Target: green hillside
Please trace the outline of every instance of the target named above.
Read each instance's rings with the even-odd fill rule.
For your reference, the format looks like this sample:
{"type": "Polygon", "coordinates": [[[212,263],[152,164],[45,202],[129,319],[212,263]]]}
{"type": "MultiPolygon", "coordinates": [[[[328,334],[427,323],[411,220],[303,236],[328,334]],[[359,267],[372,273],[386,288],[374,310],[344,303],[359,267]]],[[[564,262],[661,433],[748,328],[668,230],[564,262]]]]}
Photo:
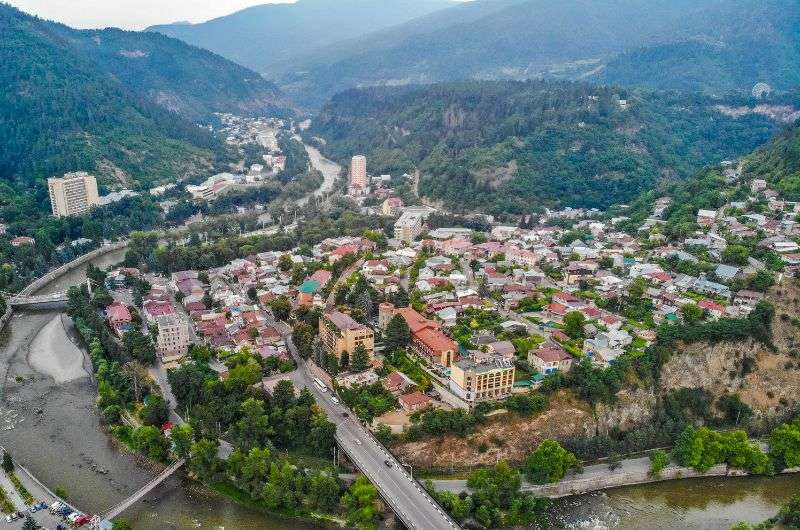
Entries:
{"type": "Polygon", "coordinates": [[[156,33],[123,31],[115,29],[77,31],[59,24],[48,24],[48,29],[60,36],[80,54],[92,62],[102,71],[107,72],[136,94],[189,119],[204,120],[213,112],[229,112],[244,115],[282,114],[291,106],[277,87],[254,72],[212,53],[156,33]]]}
{"type": "Polygon", "coordinates": [[[0,181],[10,185],[3,194],[7,202],[9,190],[42,189],[44,178],[72,170],[90,170],[99,175],[103,181],[135,187],[209,170],[217,153],[222,153],[222,146],[206,132],[138,96],[112,76],[98,69],[96,65],[82,56],[47,24],[7,6],[0,5],[0,158],[0,181]]]}
{"type": "Polygon", "coordinates": [[[778,126],[764,116],[750,115],[734,119],[711,109],[718,101],[702,96],[617,90],[570,82],[507,82],[468,82],[394,88],[375,88],[346,91],[334,97],[315,120],[306,135],[325,139],[324,153],[341,161],[358,152],[368,155],[370,172],[398,174],[418,167],[421,173],[420,194],[463,211],[479,208],[495,213],[525,213],[547,206],[603,207],[628,201],[661,181],[688,177],[704,165],[745,154],[768,140],[778,126]],[[624,109],[619,100],[628,101],[624,109]]]}
{"type": "Polygon", "coordinates": [[[680,40],[636,49],[615,57],[592,79],[610,84],[645,87],[656,89],[702,90],[711,93],[748,89],[758,82],[764,82],[778,89],[785,90],[800,85],[800,3],[775,0],[768,0],[754,4],[745,0],[734,0],[718,8],[704,10],[682,23],[681,31],[675,36],[680,40]]]}
{"type": "Polygon", "coordinates": [[[781,133],[771,142],[748,157],[745,166],[745,174],[753,178],[760,178],[764,179],[787,200],[800,201],[800,124],[796,124],[781,133]]]}

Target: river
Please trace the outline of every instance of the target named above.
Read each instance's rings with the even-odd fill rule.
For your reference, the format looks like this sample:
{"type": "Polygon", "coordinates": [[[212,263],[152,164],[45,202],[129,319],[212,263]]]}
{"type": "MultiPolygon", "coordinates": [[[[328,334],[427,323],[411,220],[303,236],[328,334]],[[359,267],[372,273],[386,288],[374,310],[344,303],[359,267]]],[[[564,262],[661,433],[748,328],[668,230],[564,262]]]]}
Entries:
{"type": "Polygon", "coordinates": [[[793,495],[800,493],[800,476],[792,474],[773,477],[737,477],[689,479],[618,488],[554,501],[553,522],[559,526],[574,529],[595,529],[614,528],[622,530],[691,529],[695,530],[728,529],[739,521],[758,523],[775,515],[779,507],[793,495]]]}
{"type": "MultiPolygon", "coordinates": [[[[0,444],[10,449],[15,457],[51,488],[62,487],[77,507],[94,512],[101,512],[125,498],[149,480],[153,474],[138,465],[133,456],[116,448],[102,431],[94,404],[96,390],[88,375],[86,361],[77,357],[75,346],[69,343],[76,338],[69,319],[54,311],[28,311],[15,316],[0,338],[0,375],[3,381],[0,405],[0,444]],[[59,382],[46,374],[53,369],[43,364],[41,349],[63,344],[58,361],[65,371],[59,382]],[[107,474],[96,472],[94,468],[108,470],[107,474]]],[[[664,529],[726,529],[738,521],[758,522],[772,516],[792,494],[800,492],[800,475],[774,477],[693,479],[627,487],[554,501],[553,524],[570,528],[618,528],[622,530],[664,529]]],[[[310,530],[317,525],[267,515],[241,506],[193,484],[181,476],[174,476],[122,515],[138,530],[154,530],[198,528],[256,530],[310,530]]],[[[42,293],[59,291],[85,280],[85,267],[80,267],[51,284],[42,293]]],[[[94,264],[104,267],[121,260],[121,250],[97,259],[94,264]]]]}
{"type": "MultiPolygon", "coordinates": [[[[314,196],[320,197],[332,191],[336,180],[341,170],[340,165],[324,157],[319,150],[312,146],[304,144],[305,149],[309,157],[312,167],[321,172],[324,180],[321,186],[311,194],[314,196]]],[[[298,201],[298,206],[304,206],[308,201],[310,196],[306,196],[298,201]]],[[[298,136],[294,136],[299,141],[303,140],[298,136]]]]}

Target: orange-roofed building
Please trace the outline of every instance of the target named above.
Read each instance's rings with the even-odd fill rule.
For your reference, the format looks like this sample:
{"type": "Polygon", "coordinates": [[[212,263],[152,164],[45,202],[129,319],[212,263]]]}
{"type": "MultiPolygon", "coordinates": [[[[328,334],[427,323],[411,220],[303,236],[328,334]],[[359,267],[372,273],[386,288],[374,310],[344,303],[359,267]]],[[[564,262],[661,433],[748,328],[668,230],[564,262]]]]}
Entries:
{"type": "Polygon", "coordinates": [[[401,315],[410,329],[412,338],[411,349],[418,355],[429,358],[433,362],[448,367],[456,360],[457,344],[441,331],[441,323],[428,319],[410,307],[396,309],[390,304],[381,304],[380,310],[385,313],[382,322],[388,322],[390,318],[386,313],[401,315]]]}

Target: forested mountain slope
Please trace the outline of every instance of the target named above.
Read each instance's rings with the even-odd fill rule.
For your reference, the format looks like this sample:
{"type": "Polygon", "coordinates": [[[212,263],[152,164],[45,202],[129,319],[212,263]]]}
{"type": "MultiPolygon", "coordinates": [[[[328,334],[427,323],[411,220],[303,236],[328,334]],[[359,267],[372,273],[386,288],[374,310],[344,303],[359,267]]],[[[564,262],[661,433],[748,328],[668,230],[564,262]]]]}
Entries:
{"type": "Polygon", "coordinates": [[[208,169],[222,146],[205,131],[137,95],[113,76],[101,70],[52,29],[51,25],[0,4],[0,148],[0,181],[5,184],[2,194],[4,200],[27,189],[42,189],[44,178],[72,170],[88,170],[96,172],[102,181],[119,183],[131,187],[174,178],[208,169]]]}
{"type": "Polygon", "coordinates": [[[318,52],[318,61],[306,57],[297,72],[280,78],[280,83],[299,104],[313,108],[338,91],[353,87],[475,79],[585,78],[618,85],[666,89],[677,88],[693,90],[749,90],[757,82],[766,81],[776,88],[787,89],[797,85],[800,72],[798,57],[798,3],[787,0],[703,0],[695,1],[615,0],[600,2],[589,0],[540,0],[506,1],[478,0],[423,17],[398,27],[369,34],[353,42],[318,52]]]}
{"type": "Polygon", "coordinates": [[[301,0],[290,4],[266,4],[245,9],[229,15],[198,24],[169,24],[154,26],[148,29],[205,48],[271,77],[287,70],[292,71],[299,56],[310,51],[398,24],[452,5],[449,0],[301,0]]]}
{"type": "Polygon", "coordinates": [[[78,31],[59,24],[48,24],[48,28],[61,37],[81,55],[91,61],[101,70],[110,74],[131,90],[165,108],[193,120],[203,120],[214,112],[228,112],[245,115],[261,115],[287,112],[290,104],[277,87],[256,73],[206,50],[200,49],[156,33],[123,31],[116,29],[78,31]]]}
{"type": "Polygon", "coordinates": [[[589,78],[605,83],[661,89],[700,90],[717,93],[751,87],[757,82],[765,82],[774,88],[785,90],[800,85],[800,3],[774,0],[753,3],[745,0],[734,0],[700,12],[684,21],[675,41],[662,43],[629,51],[614,58],[597,75],[589,78]]]}
{"type": "Polygon", "coordinates": [[[527,213],[548,205],[603,207],[628,201],[662,181],[690,176],[704,165],[745,154],[767,141],[779,125],[763,115],[749,114],[736,118],[713,110],[718,101],[702,96],[619,90],[572,82],[505,82],[469,82],[390,88],[382,87],[346,91],[334,97],[316,118],[306,136],[323,138],[323,152],[341,162],[357,152],[368,155],[370,172],[397,174],[417,168],[421,171],[420,193],[431,200],[441,200],[451,208],[466,210],[478,208],[497,213],[527,213]]]}

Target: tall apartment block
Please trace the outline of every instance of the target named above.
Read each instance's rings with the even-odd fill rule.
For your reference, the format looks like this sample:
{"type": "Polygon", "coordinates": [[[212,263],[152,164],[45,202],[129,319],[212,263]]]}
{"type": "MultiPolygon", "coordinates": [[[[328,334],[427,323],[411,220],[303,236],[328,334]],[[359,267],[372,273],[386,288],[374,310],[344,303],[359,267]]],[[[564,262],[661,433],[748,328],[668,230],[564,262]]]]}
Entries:
{"type": "Polygon", "coordinates": [[[99,202],[96,178],[85,172],[66,173],[63,177],[48,178],[48,187],[53,215],[57,217],[74,216],[82,215],[99,202]]]}
{"type": "Polygon", "coordinates": [[[350,188],[352,189],[356,188],[364,190],[368,187],[367,176],[367,158],[363,155],[352,156],[350,170],[350,188]]]}

